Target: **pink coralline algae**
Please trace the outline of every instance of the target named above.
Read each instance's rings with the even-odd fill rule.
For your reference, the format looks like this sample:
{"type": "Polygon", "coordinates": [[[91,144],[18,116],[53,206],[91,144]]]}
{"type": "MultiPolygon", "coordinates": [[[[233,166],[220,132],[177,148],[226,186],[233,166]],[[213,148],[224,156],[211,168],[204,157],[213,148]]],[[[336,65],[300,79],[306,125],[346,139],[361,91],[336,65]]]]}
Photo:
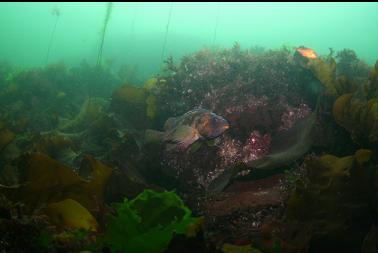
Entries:
{"type": "Polygon", "coordinates": [[[282,124],[279,129],[280,130],[287,130],[291,128],[298,119],[300,119],[304,118],[310,114],[311,110],[307,104],[301,103],[297,108],[287,105],[285,105],[286,109],[286,111],[282,114],[281,119],[282,124]]]}
{"type": "MultiPolygon", "coordinates": [[[[279,101],[275,104],[268,100],[266,96],[258,97],[250,95],[242,105],[233,105],[222,108],[227,111],[226,117],[231,123],[233,129],[215,140],[215,145],[209,148],[205,143],[201,149],[194,153],[182,152],[175,154],[165,154],[164,164],[163,166],[170,170],[169,174],[175,178],[182,184],[191,184],[192,189],[200,189],[207,188],[209,184],[226,170],[240,162],[246,163],[263,157],[271,152],[271,145],[272,137],[275,133],[288,130],[300,119],[306,117],[311,111],[308,105],[303,103],[295,107],[290,105],[283,100],[279,101]],[[239,134],[241,129],[245,133],[244,137],[239,134]],[[236,129],[238,134],[231,132],[236,129]]],[[[240,174],[243,175],[248,174],[250,171],[245,171],[240,174]]]]}
{"type": "Polygon", "coordinates": [[[271,136],[268,134],[261,135],[259,131],[253,131],[246,141],[244,146],[242,150],[243,158],[242,157],[243,162],[247,162],[258,159],[269,153],[270,151],[271,136]]]}
{"type": "Polygon", "coordinates": [[[164,154],[163,165],[171,171],[168,173],[182,183],[189,184],[198,189],[205,188],[217,177],[225,170],[230,168],[238,162],[242,161],[246,162],[260,158],[270,152],[270,146],[271,138],[269,134],[261,134],[259,131],[255,130],[249,136],[244,143],[226,134],[216,140],[215,145],[211,148],[204,145],[201,149],[194,153],[182,152],[184,153],[168,153],[164,154]]]}
{"type": "Polygon", "coordinates": [[[214,173],[212,173],[212,178],[209,178],[209,181],[213,180],[217,175],[221,174],[224,170],[228,169],[238,162],[242,161],[246,163],[247,162],[258,159],[269,153],[270,151],[271,136],[268,134],[262,134],[258,131],[254,130],[249,136],[244,143],[235,139],[226,136],[220,140],[217,144],[219,148],[217,154],[221,161],[218,163],[214,173]]]}
{"type": "Polygon", "coordinates": [[[220,158],[222,167],[226,167],[229,166],[234,163],[241,160],[242,158],[241,149],[242,151],[242,143],[239,141],[228,136],[224,136],[223,138],[218,140],[217,143],[218,149],[219,147],[217,154],[220,158]]]}
{"type": "Polygon", "coordinates": [[[262,157],[270,152],[270,146],[271,138],[269,134],[262,134],[258,131],[254,130],[246,140],[244,143],[226,136],[221,140],[219,141],[217,145],[219,149],[217,154],[222,161],[220,165],[223,167],[227,167],[239,161],[248,162],[262,157]]]}
{"type": "Polygon", "coordinates": [[[280,120],[281,112],[284,108],[278,106],[274,103],[265,95],[260,96],[256,96],[252,94],[248,94],[248,92],[243,90],[243,86],[238,87],[226,86],[221,89],[215,90],[205,96],[204,100],[201,103],[201,105],[212,110],[226,118],[230,123],[235,132],[237,131],[244,135],[244,139],[253,131],[258,128],[272,129],[281,124],[280,120]]]}

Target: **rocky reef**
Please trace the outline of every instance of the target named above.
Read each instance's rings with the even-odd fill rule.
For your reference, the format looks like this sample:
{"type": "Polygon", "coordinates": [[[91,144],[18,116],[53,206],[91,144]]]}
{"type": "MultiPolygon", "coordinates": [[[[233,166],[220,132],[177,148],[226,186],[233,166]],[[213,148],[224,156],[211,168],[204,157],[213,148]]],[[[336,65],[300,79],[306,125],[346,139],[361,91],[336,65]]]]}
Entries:
{"type": "Polygon", "coordinates": [[[57,64],[37,69],[19,69],[3,62],[0,66],[0,233],[0,251],[9,252],[123,252],[361,252],[376,252],[377,189],[378,185],[377,163],[378,117],[378,61],[373,67],[365,63],[350,49],[322,56],[303,46],[293,49],[283,48],[275,50],[243,49],[237,43],[230,49],[205,48],[185,56],[177,64],[172,57],[166,60],[164,71],[142,83],[131,83],[124,67],[118,74],[105,67],[92,67],[85,63],[75,68],[57,64]],[[188,111],[208,109],[213,117],[184,117],[188,111]],[[227,127],[217,134],[210,132],[217,130],[212,119],[216,115],[227,123],[227,127]],[[302,136],[309,117],[314,119],[307,135],[302,136]],[[183,143],[191,143],[183,149],[168,148],[183,143]],[[208,130],[206,137],[201,135],[203,129],[208,130]]]}

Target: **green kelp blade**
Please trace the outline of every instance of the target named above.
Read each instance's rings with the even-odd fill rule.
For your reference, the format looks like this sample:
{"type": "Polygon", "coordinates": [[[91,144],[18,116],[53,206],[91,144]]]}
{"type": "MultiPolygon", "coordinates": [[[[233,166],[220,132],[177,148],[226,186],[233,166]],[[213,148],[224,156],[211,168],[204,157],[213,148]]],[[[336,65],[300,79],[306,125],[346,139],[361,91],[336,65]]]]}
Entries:
{"type": "Polygon", "coordinates": [[[180,197],[174,191],[166,192],[158,192],[147,189],[132,200],[125,199],[124,203],[115,204],[116,215],[109,214],[108,223],[104,236],[104,244],[108,246],[112,253],[118,252],[133,253],[163,253],[168,246],[174,234],[186,234],[189,227],[197,223],[199,218],[193,217],[191,211],[184,203],[180,197]]]}

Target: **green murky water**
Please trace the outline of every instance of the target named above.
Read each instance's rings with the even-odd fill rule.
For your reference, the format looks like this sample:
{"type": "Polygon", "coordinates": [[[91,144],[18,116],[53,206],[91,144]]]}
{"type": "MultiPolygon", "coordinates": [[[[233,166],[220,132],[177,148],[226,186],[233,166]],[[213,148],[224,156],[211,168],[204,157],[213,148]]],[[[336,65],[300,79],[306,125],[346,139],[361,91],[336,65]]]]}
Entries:
{"type": "MultiPolygon", "coordinates": [[[[107,29],[103,50],[103,60],[115,68],[125,64],[135,66],[142,79],[159,70],[164,41],[167,35],[164,57],[171,55],[177,59],[204,46],[231,47],[236,40],[245,48],[256,46],[268,48],[278,48],[283,45],[292,46],[304,45],[312,48],[321,54],[327,54],[330,47],[337,51],[347,47],[355,50],[358,56],[369,63],[373,63],[378,55],[378,4],[373,3],[217,3],[114,3],[107,29]],[[168,32],[166,36],[167,23],[169,19],[168,32]]],[[[0,14],[0,32],[1,36],[0,59],[24,66],[40,66],[46,64],[46,54],[51,36],[57,17],[51,13],[54,8],[58,8],[60,12],[51,46],[48,62],[64,61],[69,64],[77,64],[84,59],[91,63],[96,63],[99,44],[107,3],[61,3],[1,3],[0,14]]]]}

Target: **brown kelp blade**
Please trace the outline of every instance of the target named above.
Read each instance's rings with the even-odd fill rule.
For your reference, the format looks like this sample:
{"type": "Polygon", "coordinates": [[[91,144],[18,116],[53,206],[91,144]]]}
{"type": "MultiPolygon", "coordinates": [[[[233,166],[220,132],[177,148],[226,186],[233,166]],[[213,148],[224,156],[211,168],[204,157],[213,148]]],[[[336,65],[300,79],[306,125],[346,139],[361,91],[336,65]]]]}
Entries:
{"type": "Polygon", "coordinates": [[[31,153],[22,155],[19,160],[18,164],[20,175],[19,183],[17,185],[9,186],[0,185],[0,194],[4,194],[7,198],[13,201],[22,202],[25,206],[25,210],[30,212],[44,206],[49,203],[61,201],[68,198],[73,199],[79,203],[90,211],[96,210],[98,203],[103,200],[105,186],[112,172],[111,168],[93,158],[92,156],[88,155],[83,158],[81,168],[88,167],[91,172],[90,180],[83,179],[69,167],[61,163],[42,153],[31,153]]]}

